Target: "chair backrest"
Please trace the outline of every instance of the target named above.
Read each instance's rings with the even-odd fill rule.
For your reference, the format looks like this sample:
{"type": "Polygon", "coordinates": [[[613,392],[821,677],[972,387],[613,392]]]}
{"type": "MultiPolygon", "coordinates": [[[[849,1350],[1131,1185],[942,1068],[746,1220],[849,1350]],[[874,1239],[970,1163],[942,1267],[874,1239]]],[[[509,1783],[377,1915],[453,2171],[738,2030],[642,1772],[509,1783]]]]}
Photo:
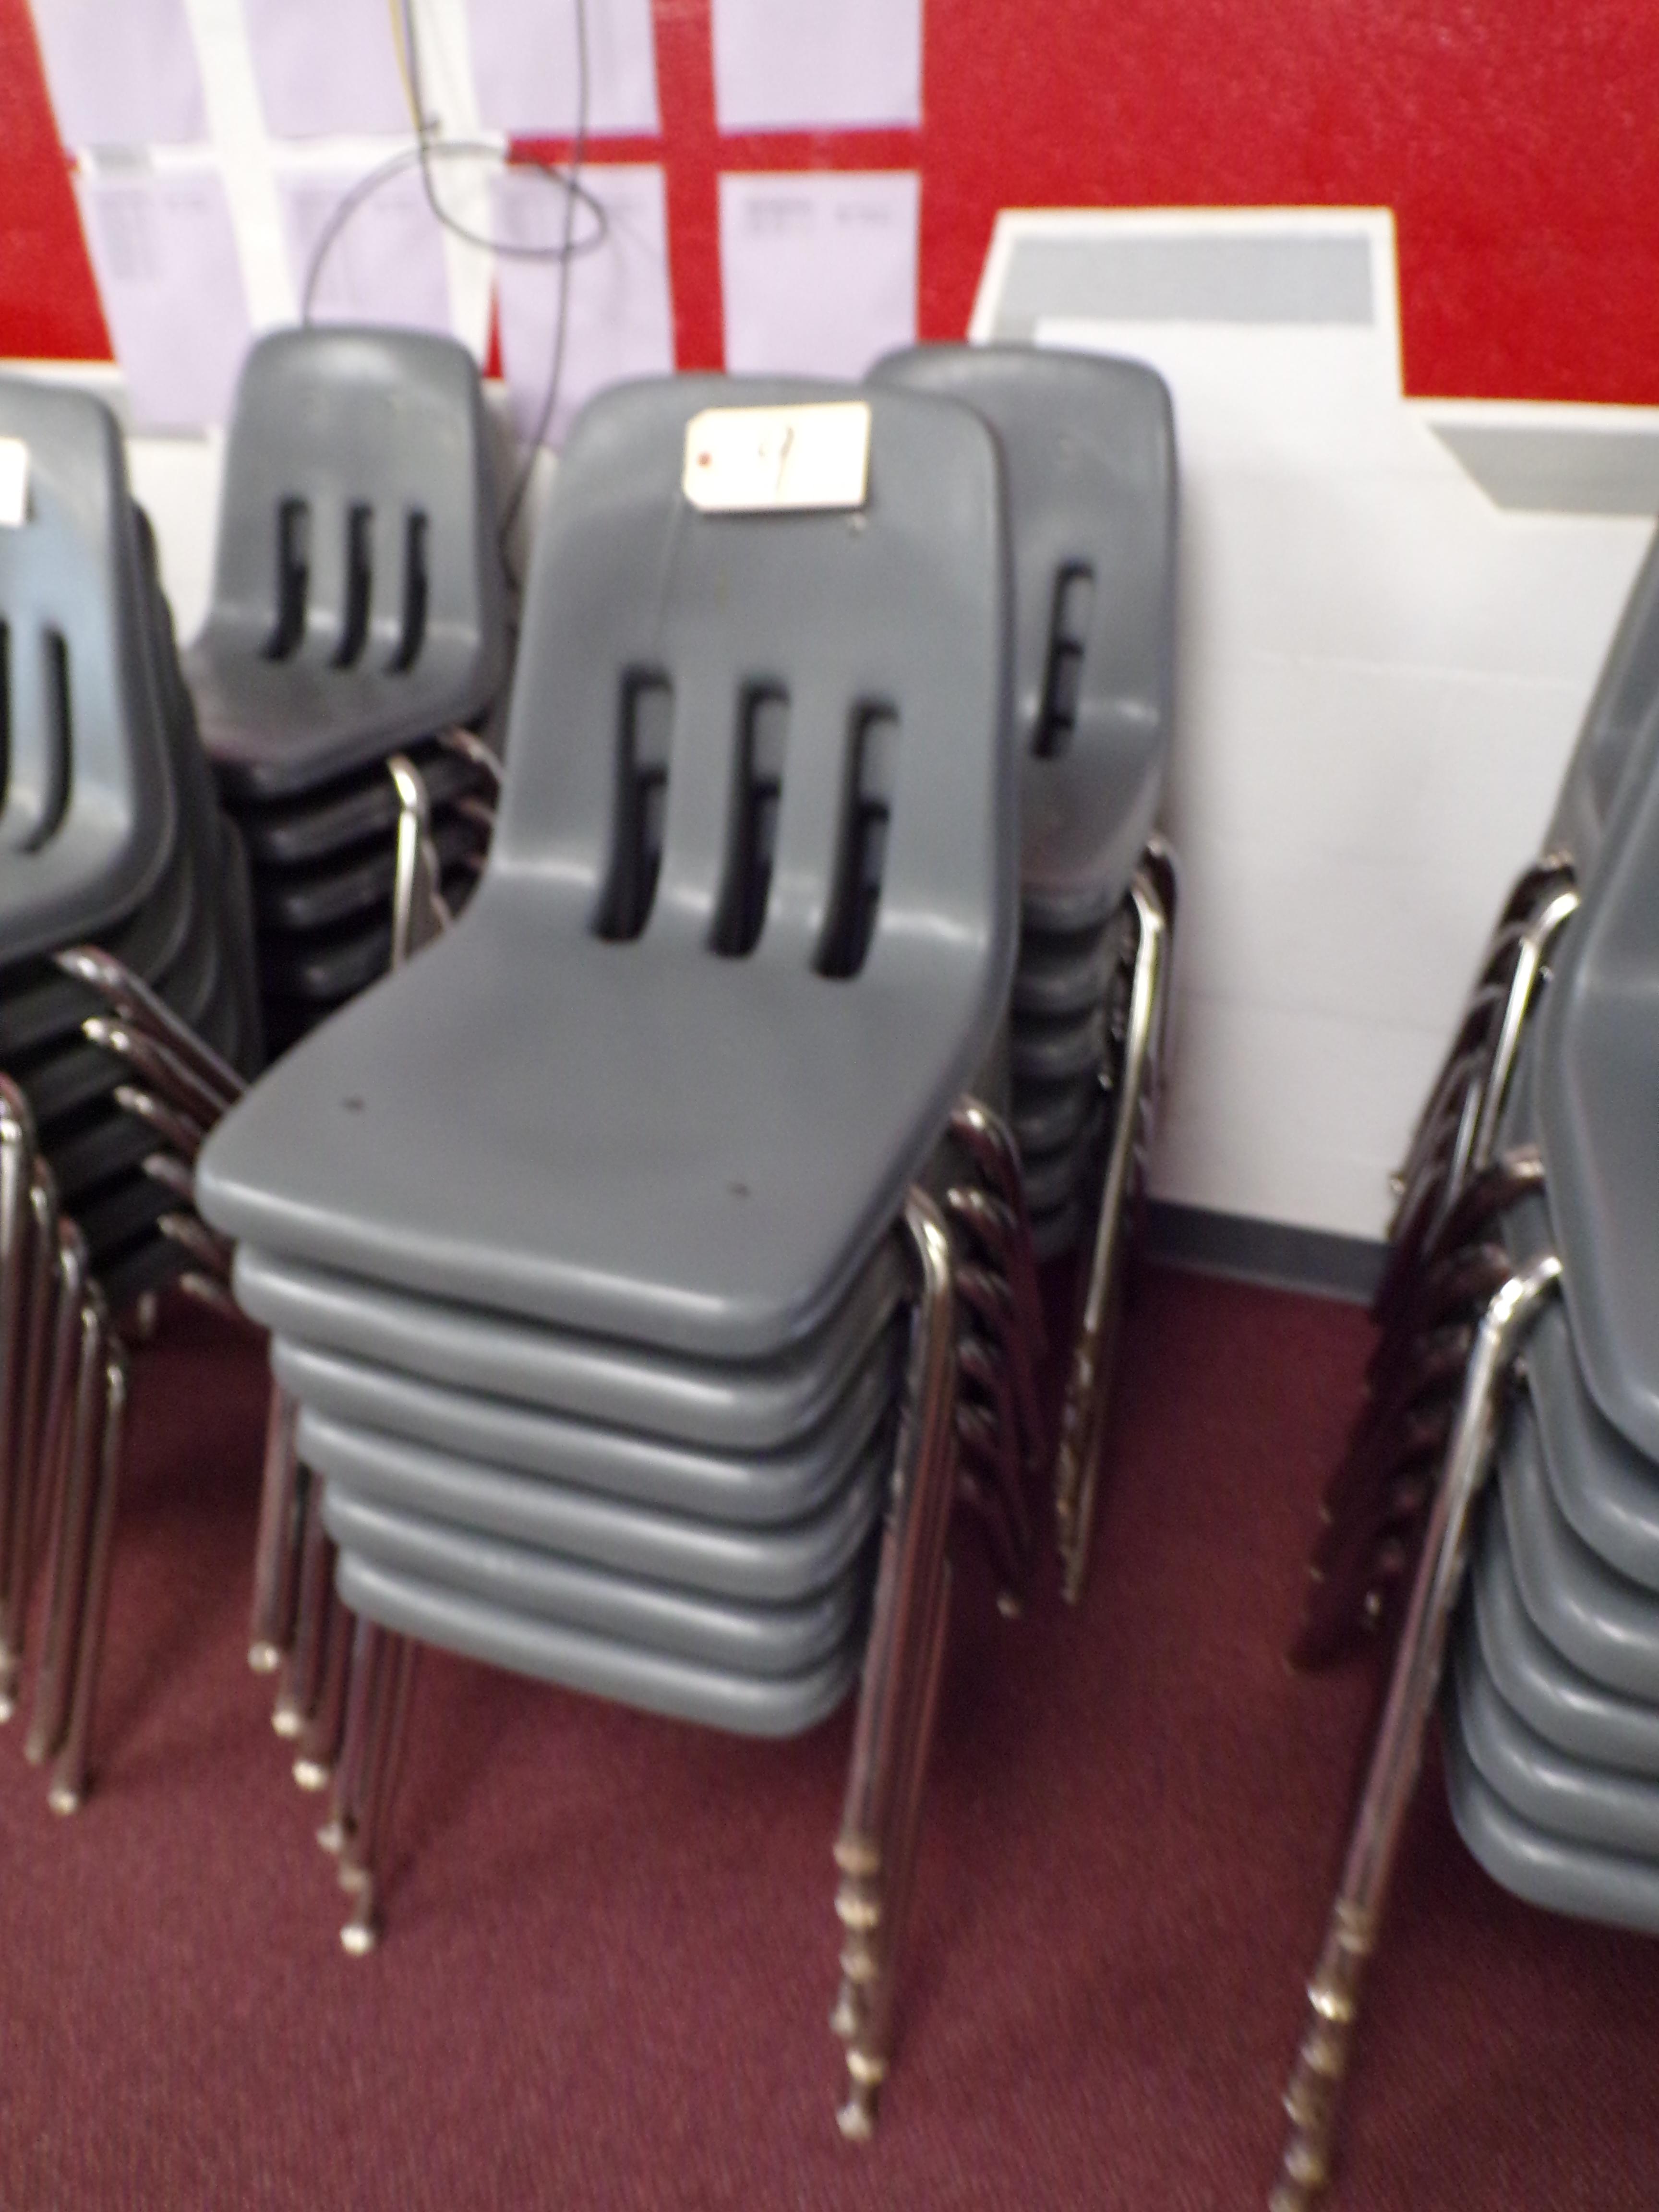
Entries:
{"type": "Polygon", "coordinates": [[[1007,685],[1009,599],[1000,465],[993,438],[969,410],[900,393],[805,382],[685,377],[617,387],[588,404],[571,433],[538,538],[528,585],[500,817],[480,899],[529,881],[571,928],[653,946],[690,942],[830,975],[879,972],[914,948],[947,964],[957,952],[1006,976],[1011,939],[1014,814],[1007,685]],[[836,403],[862,396],[872,410],[867,501],[860,512],[703,514],[687,501],[680,483],[688,423],[705,408],[836,403]]]}
{"type": "Polygon", "coordinates": [[[876,363],[871,381],[958,399],[989,422],[1002,447],[1009,504],[1016,594],[1015,724],[1023,769],[1023,882],[1026,891],[1080,890],[1089,875],[1111,882],[1115,904],[1152,823],[1170,729],[1173,687],[1176,468],[1171,403],[1163,379],[1143,364],[1020,345],[908,348],[876,363]]]}
{"type": "Polygon", "coordinates": [[[1607,1418],[1649,1455],[1659,1459],[1659,705],[1656,698],[1632,743],[1630,769],[1578,910],[1559,939],[1537,1037],[1536,1103],[1552,1217],[1565,1265],[1564,1290],[1587,1382],[1607,1418]],[[1647,763],[1638,783],[1633,772],[1638,760],[1647,763]]]}
{"type": "Polygon", "coordinates": [[[1659,744],[1659,725],[1649,712],[1659,697],[1659,530],[1656,532],[1634,580],[1585,714],[1545,839],[1545,850],[1569,854],[1583,878],[1593,865],[1627,774],[1634,784],[1645,772],[1638,738],[1645,728],[1652,742],[1659,744]]]}
{"type": "Polygon", "coordinates": [[[159,875],[172,848],[176,800],[146,626],[149,613],[119,431],[108,409],[94,397],[30,380],[0,378],[0,435],[21,440],[27,451],[27,510],[21,526],[0,526],[0,963],[7,963],[108,925],[133,909],[159,875]]]}
{"type": "Polygon", "coordinates": [[[277,331],[252,347],[241,373],[228,436],[210,617],[188,663],[210,750],[258,788],[291,788],[295,776],[342,773],[404,739],[471,716],[488,705],[501,684],[506,654],[498,520],[481,385],[471,356],[455,341],[422,332],[330,325],[277,331]]]}

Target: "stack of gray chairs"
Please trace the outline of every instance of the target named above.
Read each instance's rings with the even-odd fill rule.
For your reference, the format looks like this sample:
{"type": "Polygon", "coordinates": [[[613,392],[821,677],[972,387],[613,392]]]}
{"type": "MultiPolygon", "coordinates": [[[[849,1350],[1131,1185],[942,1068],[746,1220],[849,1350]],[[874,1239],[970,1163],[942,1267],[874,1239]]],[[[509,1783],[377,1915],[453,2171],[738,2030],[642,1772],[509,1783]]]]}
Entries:
{"type": "Polygon", "coordinates": [[[17,1698],[32,1583],[49,1544],[56,1544],[52,1603],[30,1751],[58,1759],[52,1801],[68,1809],[85,1787],[85,1729],[95,1661],[73,1658],[95,1632],[96,1503],[117,1469],[125,1360],[112,1321],[177,1277],[222,1296],[228,1256],[192,1211],[190,1163],[201,1135],[260,1061],[246,875],[235,830],[220,815],[179,674],[148,525],[130,500],[119,432],[107,410],[89,397],[18,379],[0,380],[0,434],[25,448],[27,507],[21,524],[0,528],[0,721],[5,738],[0,795],[0,1705],[9,1714],[17,1698]]]}
{"type": "Polygon", "coordinates": [[[494,792],[471,735],[502,690],[507,665],[503,586],[488,430],[477,368],[462,346],[428,334],[335,326],[280,331],[258,343],[245,362],[228,436],[210,611],[185,667],[223,797],[240,825],[252,860],[260,988],[270,1046],[278,1051],[390,966],[398,793],[386,772],[394,756],[422,780],[447,902],[459,907],[472,889],[488,838],[494,792]]]}
{"type": "Polygon", "coordinates": [[[367,1948],[414,1638],[653,1711],[761,1735],[807,1729],[864,1682],[838,1859],[849,2134],[868,2133],[891,2039],[893,1982],[951,1589],[945,1528],[961,1488],[1018,1520],[1020,1468],[995,1443],[1030,1389],[1012,1359],[1036,1292],[1012,1139],[964,1092],[990,1060],[1007,1005],[1016,927],[1015,777],[1009,713],[1007,548],[996,443],[968,410],[896,391],[688,377],[618,387],[588,405],[566,446],[531,572],[498,833],[477,896],[453,928],[288,1054],[214,1134],[200,1164],[203,1209],[236,1247],[236,1297],[274,1334],[275,1390],[256,1595],[256,1661],[283,1662],[281,1704],[318,1780],[334,1771],[333,1842],[356,1900],[346,1943],[367,1948]],[[867,404],[868,486],[841,511],[702,513],[681,488],[706,410],[867,404]],[[981,1461],[957,1445],[959,1425],[992,1446],[981,1461]]]}
{"type": "Polygon", "coordinates": [[[1651,710],[1659,698],[1659,536],[1655,537],[1634,582],[1580,731],[1538,859],[1522,872],[1504,904],[1399,1175],[1389,1256],[1372,1310],[1380,1328],[1364,1406],[1326,1492],[1293,1660],[1317,1668],[1352,1653],[1394,1617],[1413,1564],[1434,1466],[1444,1449],[1480,1307],[1506,1275],[1506,1255],[1490,1239],[1471,1242],[1471,1231],[1501,1210],[1494,1198],[1506,1188],[1499,1138],[1512,1073],[1548,974],[1553,950],[1600,867],[1611,826],[1644,787],[1659,738],[1651,710]]]}
{"type": "Polygon", "coordinates": [[[1088,1553],[1127,1220],[1146,1158],[1167,1012],[1176,888],[1171,853],[1153,830],[1163,790],[1172,707],[1177,483],[1171,401],[1162,379],[1143,364],[1021,345],[919,347],[886,357],[871,373],[872,381],[954,398],[974,407],[996,432],[1004,454],[1015,559],[1015,713],[1021,780],[1020,934],[1011,1019],[1012,1117],[1023,1161],[1036,1252],[1047,1260],[1084,1243],[1091,1260],[1060,1432],[1055,1505],[1066,1596],[1079,1597],[1088,1553]]]}
{"type": "MultiPolygon", "coordinates": [[[[1526,1899],[1564,1912],[1659,1933],[1659,1157],[1655,1154],[1653,1100],[1659,1092],[1659,939],[1650,890],[1659,860],[1659,699],[1623,744],[1620,779],[1579,842],[1578,858],[1600,830],[1578,905],[1555,937],[1539,1012],[1525,1028],[1498,1107],[1492,1158],[1465,1183],[1419,1278],[1419,1322],[1427,1285],[1473,1310],[1440,1453],[1433,1455],[1419,1514],[1426,1519],[1386,1706],[1311,1996],[1309,2026],[1286,2100],[1292,2125],[1276,2202],[1288,2212],[1322,2188],[1365,1957],[1374,1946],[1401,1823],[1438,1687],[1453,1815],[1471,1850],[1498,1880],[1526,1899]]],[[[1421,1399],[1433,1358],[1432,1330],[1396,1350],[1396,1401],[1404,1405],[1414,1355],[1421,1399]]]]}

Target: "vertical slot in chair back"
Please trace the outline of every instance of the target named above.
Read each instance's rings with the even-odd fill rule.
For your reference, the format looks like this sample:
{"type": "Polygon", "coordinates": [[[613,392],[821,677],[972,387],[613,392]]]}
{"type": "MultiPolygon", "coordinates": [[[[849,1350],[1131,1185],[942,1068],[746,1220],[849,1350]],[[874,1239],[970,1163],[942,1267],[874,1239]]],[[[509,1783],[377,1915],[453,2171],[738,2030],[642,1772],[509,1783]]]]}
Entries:
{"type": "Polygon", "coordinates": [[[346,772],[413,738],[470,717],[488,704],[501,683],[506,654],[497,520],[481,390],[472,359],[459,344],[424,333],[331,327],[276,331],[254,347],[243,369],[228,440],[210,617],[188,664],[210,745],[234,781],[265,797],[346,772]]]}
{"type": "Polygon", "coordinates": [[[1005,453],[1016,573],[1015,722],[1022,762],[1023,890],[1054,928],[1085,927],[1104,917],[1122,896],[1158,811],[1172,702],[1176,473],[1169,392],[1155,373],[1138,364],[1025,347],[932,346],[906,349],[877,363],[870,382],[955,398],[974,408],[994,430],[1005,453]]]}
{"type": "Polygon", "coordinates": [[[137,906],[158,877],[171,846],[175,800],[147,637],[137,544],[119,434],[110,411],[93,398],[20,379],[0,379],[0,434],[21,439],[27,450],[27,514],[18,527],[0,527],[0,854],[7,860],[0,891],[0,936],[8,962],[101,928],[137,906]]]}

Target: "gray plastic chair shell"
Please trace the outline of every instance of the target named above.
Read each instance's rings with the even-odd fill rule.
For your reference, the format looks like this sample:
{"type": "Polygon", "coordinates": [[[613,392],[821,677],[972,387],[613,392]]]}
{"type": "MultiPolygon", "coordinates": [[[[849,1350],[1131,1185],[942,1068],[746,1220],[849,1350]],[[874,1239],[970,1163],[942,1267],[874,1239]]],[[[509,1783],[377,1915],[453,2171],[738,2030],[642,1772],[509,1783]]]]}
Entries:
{"type": "Polygon", "coordinates": [[[1560,1838],[1520,1817],[1480,1777],[1464,1742],[1456,1706],[1449,1701],[1443,1706],[1443,1732],[1449,1800],[1455,1823],[1469,1852],[1496,1881],[1522,1899],[1558,1913],[1659,1935],[1659,1867],[1639,1856],[1613,1853],[1560,1838]]]}
{"type": "Polygon", "coordinates": [[[1551,1833],[1610,1850],[1659,1861],[1659,1783],[1577,1759],[1533,1732],[1505,1704],[1487,1672],[1470,1624],[1466,1624],[1455,1655],[1451,1692],[1456,1700],[1464,1748],[1489,1787],[1524,1819],[1551,1833]]]}
{"type": "Polygon", "coordinates": [[[757,1528],[667,1513],[505,1469],[347,1424],[305,1407],[296,1427],[299,1457],[326,1479],[365,1498],[613,1571],[721,1597],[766,1605],[796,1604],[835,1582],[859,1556],[883,1509],[890,1451],[878,1439],[828,1504],[797,1524],[757,1528]]]}
{"type": "Polygon", "coordinates": [[[1564,1292],[1583,1378],[1606,1417],[1647,1457],[1659,1459],[1659,1150],[1653,1143],[1653,1100],[1659,1096],[1659,912],[1651,889],[1659,865],[1659,704],[1637,740],[1637,752],[1651,763],[1640,786],[1620,802],[1581,908],[1562,938],[1538,1029],[1537,1114],[1552,1212],[1565,1268],[1564,1292]]]}
{"type": "Polygon", "coordinates": [[[1506,1435],[1499,1493],[1516,1584],[1528,1613],[1548,1642],[1593,1680],[1648,1702],[1659,1703],[1659,1611],[1650,1594],[1607,1568],[1571,1530],[1554,1504],[1544,1472],[1539,1435],[1526,1407],[1517,1405],[1506,1435]]]}
{"type": "Polygon", "coordinates": [[[489,428],[477,371],[465,347],[438,335],[380,327],[315,326],[273,331],[255,343],[243,366],[228,432],[210,605],[204,628],[185,658],[205,742],[226,783],[245,797],[270,798],[315,786],[445,726],[471,720],[494,699],[505,674],[504,595],[489,428]],[[272,654],[282,610],[279,516],[292,501],[306,507],[304,629],[283,658],[272,654]],[[353,509],[368,510],[368,591],[363,641],[349,665],[337,665],[350,645],[349,542],[353,509]],[[407,666],[406,598],[416,516],[423,517],[425,601],[417,649],[407,666]]]}
{"type": "Polygon", "coordinates": [[[1659,1467],[1644,1456],[1604,1416],[1583,1381],[1565,1310],[1557,1305],[1546,1310],[1528,1343],[1528,1392],[1539,1425],[1551,1492],[1565,1519],[1589,1549],[1621,1575],[1656,1593],[1654,1602],[1659,1608],[1659,1467]]]}
{"type": "Polygon", "coordinates": [[[1655,532],[1632,584],[1584,716],[1544,841],[1544,851],[1567,854],[1583,881],[1595,862],[1616,806],[1627,802],[1650,771],[1659,726],[1651,711],[1659,698],[1659,531],[1655,532]]]}
{"type": "Polygon", "coordinates": [[[895,1346],[878,1346],[823,1423],[777,1451],[762,1455],[710,1451],[623,1429],[437,1384],[280,1337],[271,1346],[274,1377],[298,1402],[357,1427],[376,1430],[447,1452],[674,1512],[760,1527],[795,1521],[821,1509],[846,1482],[895,1399],[897,1374],[895,1346]]]}
{"type": "Polygon", "coordinates": [[[1608,1690],[1573,1667],[1543,1636],[1527,1613],[1516,1583],[1501,1510],[1486,1516],[1473,1574],[1470,1600],[1485,1664],[1504,1701],[1536,1735],[1576,1757],[1659,1781],[1659,1707],[1608,1690]]]}
{"type": "Polygon", "coordinates": [[[400,1633],[533,1677],[644,1710],[738,1734],[777,1738],[799,1735],[825,1719],[843,1702],[857,1679],[863,1651],[861,1636],[800,1675],[771,1677],[728,1671],[507,1612],[347,1552],[339,1556],[336,1588],[351,1612],[400,1633]]]}
{"type": "Polygon", "coordinates": [[[877,362],[870,381],[957,400],[973,407],[995,430],[1004,455],[1016,576],[1015,720],[1021,768],[1021,896],[1025,922],[1067,931],[1104,921],[1121,901],[1157,816],[1170,732],[1173,690],[1177,475],[1172,402],[1164,380],[1146,364],[1029,346],[932,345],[907,349],[877,362]],[[1034,750],[1044,714],[1059,579],[1078,568],[1092,577],[1092,610],[1078,681],[1075,723],[1064,749],[1046,756],[1034,750]]]}
{"type": "Polygon", "coordinates": [[[610,1572],[537,1548],[466,1531],[360,1497],[337,1484],[329,1484],[323,1502],[324,1523],[337,1547],[362,1559],[434,1583],[507,1612],[717,1668],[763,1675],[798,1675],[842,1653],[863,1615],[869,1577],[857,1561],[833,1583],[793,1606],[745,1607],[654,1581],[610,1572]]]}
{"type": "Polygon", "coordinates": [[[806,1339],[851,1288],[988,1047],[1007,1002],[1016,924],[1013,761],[1009,738],[1006,551],[999,460],[990,433],[964,408],[873,390],[869,501],[862,514],[705,515],[679,492],[685,426],[703,406],[844,400],[842,386],[690,377],[616,387],[588,404],[568,440],[532,559],[499,822],[481,886],[458,927],[290,1052],[214,1132],[198,1172],[202,1212],[228,1236],[421,1293],[710,1358],[758,1358],[806,1339]],[[593,933],[609,864],[622,702],[641,669],[664,671],[675,687],[672,752],[659,875],[648,927],[628,944],[593,933]],[[765,927],[746,959],[712,951],[745,695],[763,681],[789,692],[788,744],[765,927]],[[856,726],[884,706],[900,720],[879,904],[863,966],[845,981],[814,972],[830,912],[837,834],[856,726]]]}
{"type": "Polygon", "coordinates": [[[0,434],[22,439],[28,451],[27,515],[21,527],[0,528],[0,622],[7,630],[8,764],[0,803],[0,939],[8,965],[104,931],[133,912],[162,874],[177,831],[178,802],[148,628],[149,610],[120,433],[108,408],[92,396],[21,378],[0,377],[0,434]]]}
{"type": "Polygon", "coordinates": [[[492,1313],[402,1295],[343,1276],[278,1261],[246,1243],[237,1249],[234,1293],[244,1311],[276,1334],[447,1386],[546,1408],[553,1413],[650,1434],[686,1445],[749,1454],[779,1449],[817,1429],[839,1407],[896,1312],[903,1287],[902,1268],[891,1240],[883,1240],[866,1273],[816,1337],[788,1355],[763,1364],[684,1361],[603,1339],[550,1331],[492,1313]]]}

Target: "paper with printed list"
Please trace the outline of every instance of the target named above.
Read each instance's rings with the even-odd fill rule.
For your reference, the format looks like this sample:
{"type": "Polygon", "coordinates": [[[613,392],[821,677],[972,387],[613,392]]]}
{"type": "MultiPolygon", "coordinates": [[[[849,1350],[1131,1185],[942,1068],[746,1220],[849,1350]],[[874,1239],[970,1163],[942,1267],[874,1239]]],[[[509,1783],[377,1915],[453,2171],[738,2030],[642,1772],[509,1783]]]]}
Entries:
{"type": "MultiPolygon", "coordinates": [[[[427,198],[417,167],[392,174],[359,202],[333,235],[318,273],[310,307],[313,319],[369,322],[451,333],[451,305],[441,234],[427,198]]],[[[345,169],[319,169],[308,164],[277,170],[276,179],[295,296],[303,305],[307,278],[327,224],[363,173],[345,169]]]]}
{"type": "Polygon", "coordinates": [[[386,0],[240,0],[267,129],[276,138],[410,133],[412,112],[399,75],[392,11],[386,0]]]}
{"type": "MultiPolygon", "coordinates": [[[[485,125],[516,137],[569,137],[576,126],[580,76],[574,0],[468,0],[468,15],[480,118],[485,125]]],[[[659,126],[650,0],[584,0],[587,54],[587,130],[591,135],[655,135],[659,126]]]]}
{"type": "Polygon", "coordinates": [[[75,185],[106,322],[128,390],[133,427],[140,430],[191,430],[227,420],[235,380],[251,331],[226,191],[216,168],[79,171],[75,185]]]}
{"type": "Polygon", "coordinates": [[[70,148],[202,143],[209,137],[201,81],[184,0],[30,0],[59,136],[70,148]]]}
{"type": "Polygon", "coordinates": [[[718,125],[723,132],[918,125],[921,118],[922,0],[714,0],[712,24],[718,125]]]}
{"type": "Polygon", "coordinates": [[[805,172],[789,174],[726,174],[719,179],[726,368],[734,374],[801,374],[857,379],[883,353],[915,340],[920,181],[914,173],[805,172]]]}
{"type": "Polygon", "coordinates": [[[8,436],[0,438],[0,527],[20,527],[26,521],[27,508],[28,447],[23,439],[8,436]]]}
{"type": "MultiPolygon", "coordinates": [[[[545,440],[557,447],[579,406],[600,387],[622,379],[669,373],[674,365],[663,172],[657,167],[596,166],[584,172],[583,184],[605,207],[608,227],[602,246],[570,264],[565,338],[557,402],[545,440]]],[[[555,352],[560,277],[556,262],[502,258],[497,263],[498,305],[503,363],[515,421],[522,437],[534,433],[548,386],[555,352]]],[[[562,232],[562,192],[532,170],[508,168],[494,181],[496,234],[521,244],[557,242],[562,232]]],[[[578,239],[592,222],[592,214],[579,206],[575,218],[578,239]]]]}

